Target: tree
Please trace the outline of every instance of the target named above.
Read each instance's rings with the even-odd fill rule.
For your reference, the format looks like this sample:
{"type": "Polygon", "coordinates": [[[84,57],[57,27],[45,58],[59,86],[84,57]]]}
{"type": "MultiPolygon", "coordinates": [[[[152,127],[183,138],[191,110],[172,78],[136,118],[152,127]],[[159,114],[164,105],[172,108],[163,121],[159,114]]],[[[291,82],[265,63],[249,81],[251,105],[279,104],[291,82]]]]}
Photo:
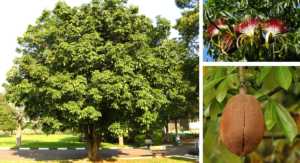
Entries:
{"type": "Polygon", "coordinates": [[[207,0],[204,5],[204,44],[209,47],[207,54],[212,57],[213,57],[214,61],[299,61],[300,49],[299,42],[300,26],[299,22],[300,20],[299,8],[300,0],[288,0],[284,1],[278,0],[243,1],[237,0],[229,0],[225,1],[219,0],[207,0]]]}
{"type": "Polygon", "coordinates": [[[237,66],[228,66],[226,67],[204,67],[203,86],[203,92],[204,96],[203,103],[204,108],[203,112],[204,116],[204,121],[203,129],[204,135],[204,142],[203,146],[204,150],[204,160],[213,162],[223,161],[230,162],[240,162],[241,159],[237,156],[229,152],[218,138],[220,118],[228,100],[239,92],[239,88],[243,82],[247,89],[247,94],[253,95],[260,102],[263,111],[266,128],[264,137],[258,148],[252,153],[245,157],[245,160],[256,162],[262,161],[275,162],[275,156],[277,162],[285,161],[290,162],[290,159],[294,158],[299,159],[290,149],[297,148],[296,145],[297,144],[299,135],[297,135],[300,122],[296,118],[300,111],[291,106],[299,106],[299,103],[291,100],[296,98],[296,95],[291,95],[285,98],[287,92],[299,90],[300,86],[299,83],[300,67],[287,67],[281,66],[273,67],[269,66],[261,67],[246,67],[239,71],[237,66]],[[285,145],[290,143],[292,145],[288,149],[282,150],[285,145]],[[274,144],[271,143],[268,139],[273,139],[274,144]],[[241,80],[241,72],[245,78],[241,80]]]}
{"type": "Polygon", "coordinates": [[[9,106],[5,100],[4,95],[5,94],[0,93],[0,130],[7,131],[11,132],[9,133],[11,134],[16,128],[16,122],[14,118],[15,112],[10,105],[9,106]]]}
{"type": "Polygon", "coordinates": [[[185,58],[184,63],[180,66],[180,70],[183,72],[183,76],[185,83],[185,94],[186,100],[184,105],[188,114],[188,118],[190,122],[191,116],[191,109],[195,107],[198,112],[199,100],[199,55],[198,56],[199,48],[199,0],[175,0],[177,7],[181,9],[187,9],[182,12],[182,17],[176,20],[177,24],[173,27],[178,30],[182,40],[186,41],[186,45],[189,49],[189,55],[185,58]]]}
{"type": "Polygon", "coordinates": [[[21,47],[16,49],[23,56],[14,60],[16,65],[9,72],[7,78],[8,84],[4,84],[7,94],[6,99],[18,106],[25,106],[25,110],[30,119],[40,118],[43,122],[42,131],[49,134],[55,130],[78,129],[84,128],[89,160],[100,161],[99,149],[102,139],[102,133],[112,132],[120,136],[125,136],[133,130],[132,126],[140,125],[140,132],[145,132],[158,117],[158,111],[162,106],[170,103],[169,99],[184,100],[184,96],[174,86],[182,83],[182,72],[175,70],[189,51],[184,47],[185,43],[166,39],[170,33],[170,21],[157,16],[156,21],[157,26],[153,26],[148,18],[143,15],[137,15],[139,7],[131,6],[127,8],[124,4],[126,0],[94,0],[89,4],[84,4],[80,7],[71,8],[65,2],[58,2],[52,11],[44,10],[42,14],[37,20],[35,25],[29,25],[23,37],[18,38],[18,42],[21,47]]]}
{"type": "Polygon", "coordinates": [[[199,0],[175,0],[175,2],[178,8],[183,9],[187,9],[182,12],[182,17],[176,20],[177,24],[173,27],[178,30],[182,38],[181,39],[185,41],[187,46],[190,50],[190,55],[194,55],[198,56],[199,48],[199,0]]]}

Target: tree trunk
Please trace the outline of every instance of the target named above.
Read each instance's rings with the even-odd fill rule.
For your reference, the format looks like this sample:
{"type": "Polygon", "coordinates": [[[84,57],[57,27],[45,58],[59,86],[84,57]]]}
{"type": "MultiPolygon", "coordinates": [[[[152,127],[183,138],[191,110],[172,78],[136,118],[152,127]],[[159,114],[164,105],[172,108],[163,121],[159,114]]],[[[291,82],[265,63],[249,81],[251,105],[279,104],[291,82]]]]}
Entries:
{"type": "Polygon", "coordinates": [[[123,136],[119,136],[119,144],[120,146],[124,145],[123,136]]]}
{"type": "Polygon", "coordinates": [[[191,121],[191,117],[190,112],[189,102],[187,102],[187,106],[188,116],[188,123],[192,122],[191,121]]]}
{"type": "Polygon", "coordinates": [[[88,152],[88,159],[91,161],[95,161],[97,162],[102,160],[102,158],[100,156],[99,149],[102,139],[102,134],[98,134],[96,131],[96,123],[94,123],[90,125],[86,125],[85,124],[84,129],[86,140],[88,152]]]}
{"type": "Polygon", "coordinates": [[[177,122],[177,120],[176,115],[174,119],[175,123],[175,127],[176,137],[178,135],[177,122]]]}
{"type": "Polygon", "coordinates": [[[21,127],[22,117],[18,117],[17,121],[16,136],[16,146],[21,146],[21,127]]]}
{"type": "Polygon", "coordinates": [[[169,130],[168,125],[169,121],[167,116],[165,120],[166,122],[166,126],[165,124],[166,130],[166,138],[168,142],[169,140],[169,130]]]}

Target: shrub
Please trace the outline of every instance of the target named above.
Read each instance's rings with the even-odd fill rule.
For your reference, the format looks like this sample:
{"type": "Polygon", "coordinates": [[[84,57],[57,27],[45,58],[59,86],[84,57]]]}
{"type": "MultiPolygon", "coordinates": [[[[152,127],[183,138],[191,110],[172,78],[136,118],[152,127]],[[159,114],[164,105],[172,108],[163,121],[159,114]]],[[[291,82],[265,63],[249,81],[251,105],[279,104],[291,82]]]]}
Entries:
{"type": "Polygon", "coordinates": [[[161,145],[162,139],[162,135],[159,133],[154,133],[154,135],[152,141],[154,144],[155,145],[161,145]]]}
{"type": "Polygon", "coordinates": [[[134,139],[137,146],[145,146],[146,135],[137,135],[137,137],[136,135],[134,139]]]}

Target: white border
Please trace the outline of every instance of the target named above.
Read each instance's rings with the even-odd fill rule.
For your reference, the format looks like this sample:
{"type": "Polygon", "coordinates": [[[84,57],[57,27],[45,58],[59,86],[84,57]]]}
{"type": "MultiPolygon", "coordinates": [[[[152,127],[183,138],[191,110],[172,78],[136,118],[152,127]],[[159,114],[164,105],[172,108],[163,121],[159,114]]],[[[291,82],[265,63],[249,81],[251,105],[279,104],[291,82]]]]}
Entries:
{"type": "Polygon", "coordinates": [[[199,119],[200,123],[199,132],[199,153],[199,163],[203,162],[203,101],[202,103],[203,95],[203,78],[201,74],[203,74],[203,52],[204,48],[203,39],[203,0],[200,0],[200,6],[199,4],[200,9],[199,13],[200,17],[199,22],[200,28],[199,35],[200,33],[199,39],[200,39],[199,43],[200,45],[199,50],[200,48],[199,61],[199,68],[200,66],[199,73],[200,82],[199,87],[199,107],[199,119]]]}

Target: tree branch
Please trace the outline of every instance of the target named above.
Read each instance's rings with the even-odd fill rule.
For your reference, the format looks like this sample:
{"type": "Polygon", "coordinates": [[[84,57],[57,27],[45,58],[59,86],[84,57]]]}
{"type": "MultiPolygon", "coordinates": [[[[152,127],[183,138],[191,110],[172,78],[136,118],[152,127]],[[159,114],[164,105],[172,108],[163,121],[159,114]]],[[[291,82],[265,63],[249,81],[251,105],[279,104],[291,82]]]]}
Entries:
{"type": "MultiPolygon", "coordinates": [[[[285,139],[287,138],[283,135],[282,135],[268,136],[270,135],[266,136],[263,136],[263,139],[285,139]]],[[[300,138],[300,135],[299,134],[295,136],[298,138],[300,138]]]]}
{"type": "Polygon", "coordinates": [[[268,96],[271,96],[280,91],[281,89],[282,91],[282,86],[281,88],[278,84],[273,90],[265,94],[268,96]]]}

